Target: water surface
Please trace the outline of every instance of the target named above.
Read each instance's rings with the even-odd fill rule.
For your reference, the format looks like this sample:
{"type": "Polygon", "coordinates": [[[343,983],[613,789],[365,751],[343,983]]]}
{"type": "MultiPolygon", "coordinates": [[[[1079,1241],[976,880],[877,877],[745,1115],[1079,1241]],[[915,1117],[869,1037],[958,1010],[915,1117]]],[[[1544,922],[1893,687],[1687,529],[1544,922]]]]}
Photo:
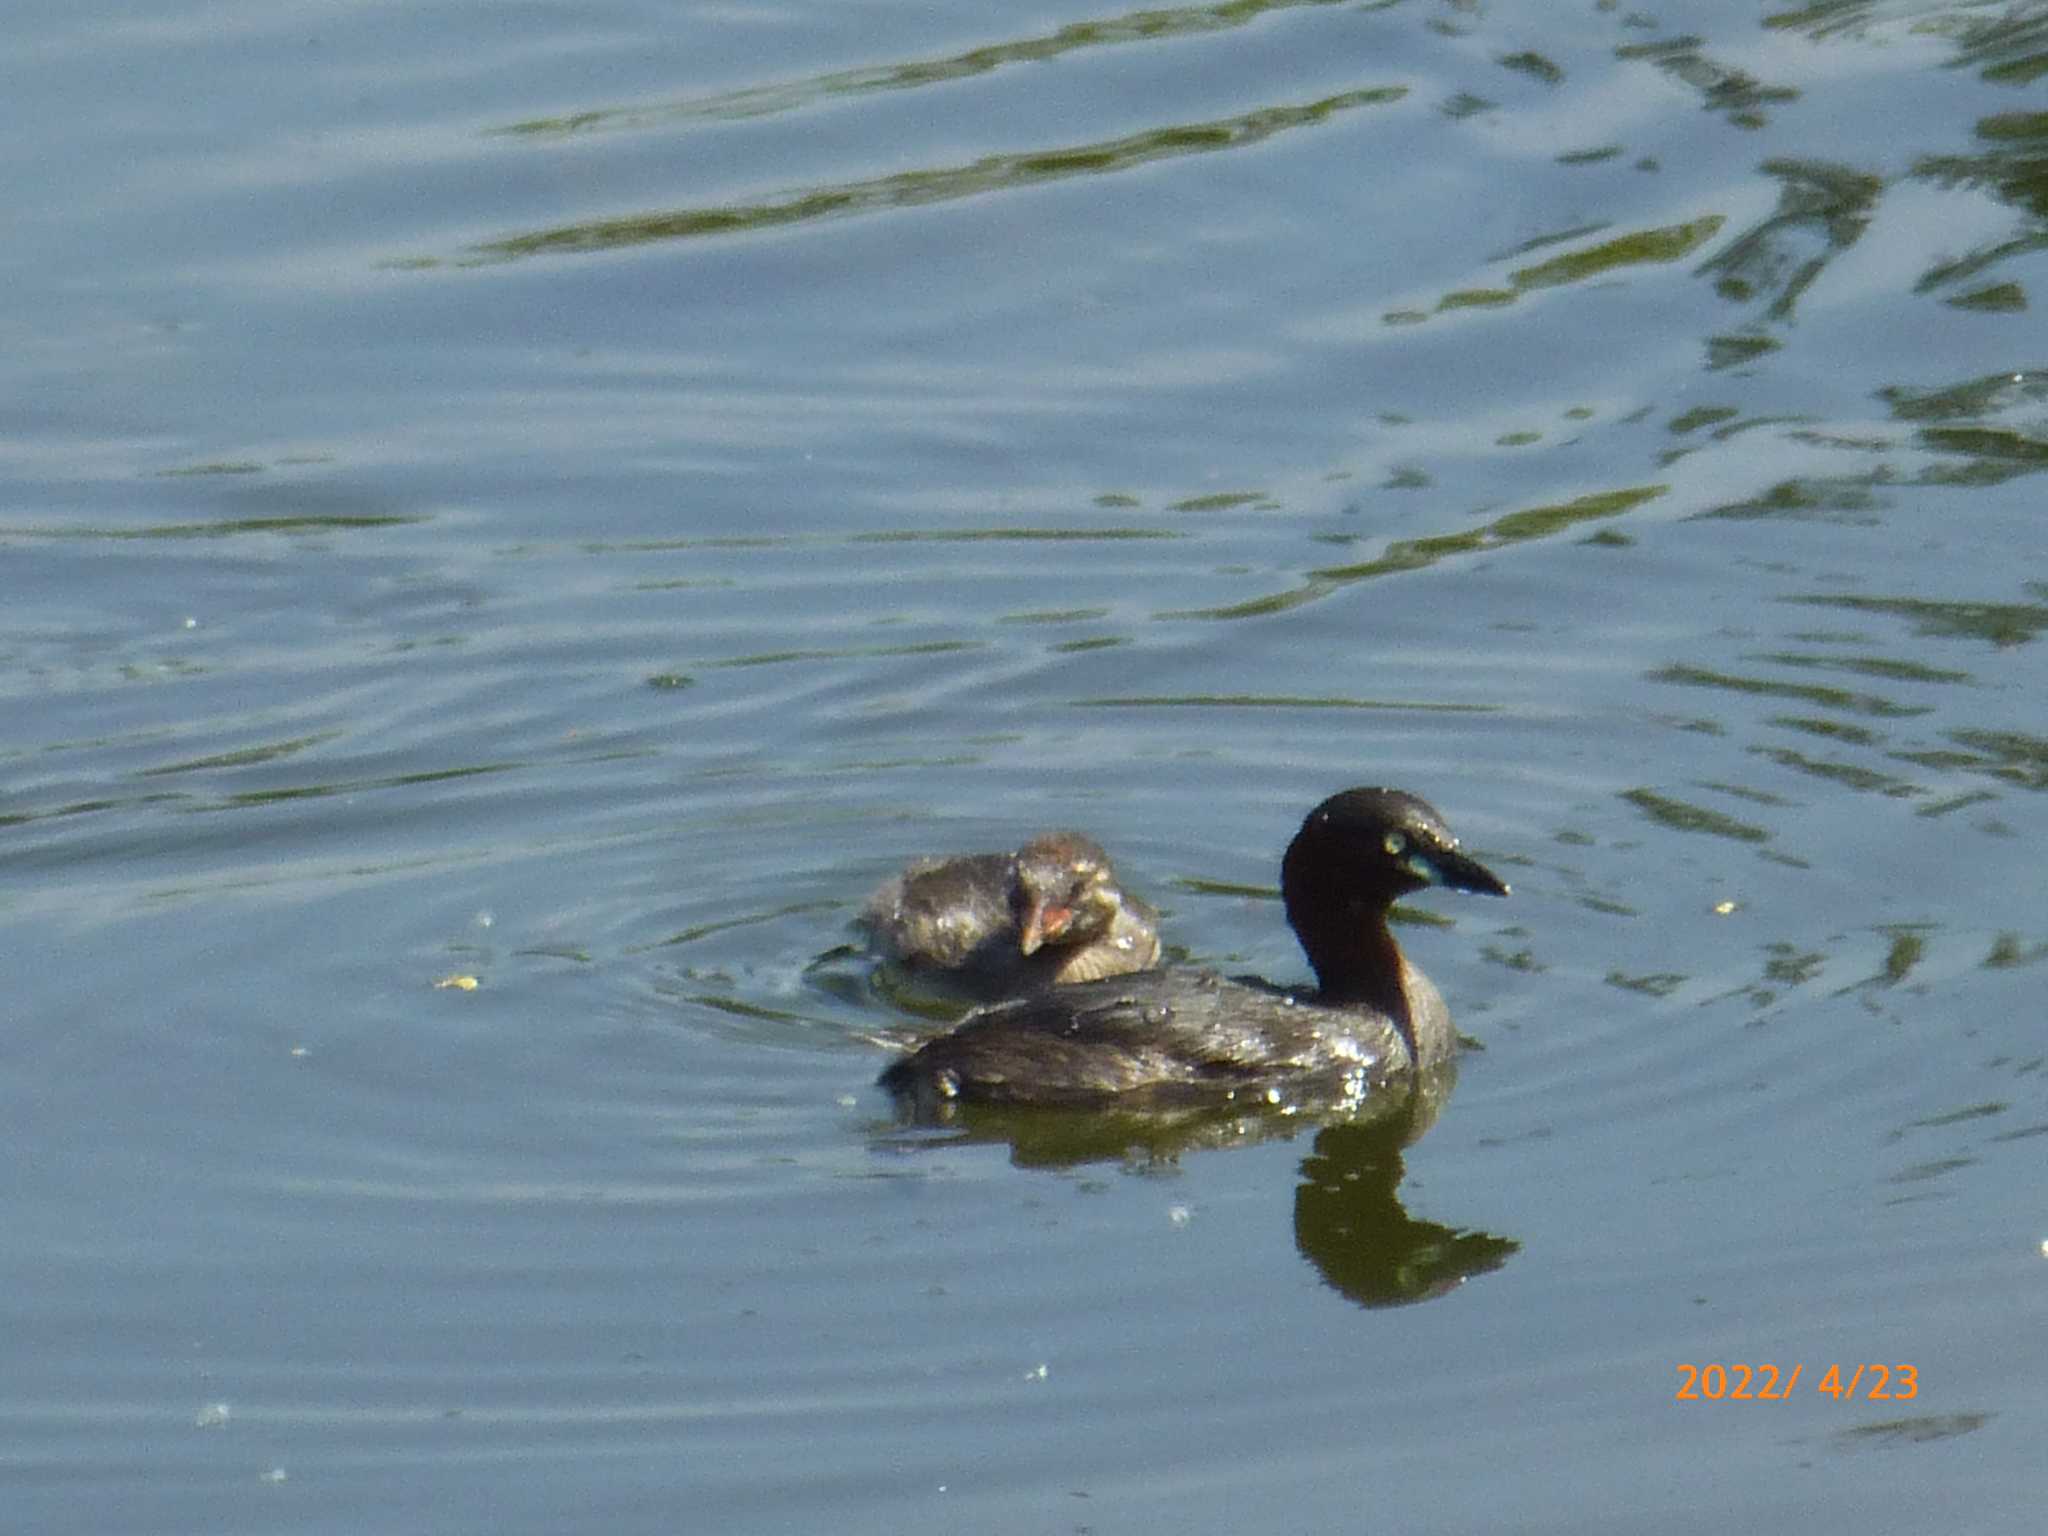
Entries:
{"type": "Polygon", "coordinates": [[[1138,10],[614,5],[560,11],[318,6],[18,7],[0,82],[10,206],[0,448],[0,908],[9,1160],[0,1477],[23,1530],[1058,1529],[1612,1530],[2034,1528],[2042,1415],[2030,1340],[2043,1323],[2041,970],[2048,574],[2037,523],[2048,414],[2039,321],[2048,28],[2033,8],[1244,4],[1138,10]],[[1517,889],[1510,904],[1433,899],[1403,934],[1477,1044],[1430,1124],[987,1122],[955,1135],[901,1129],[872,1078],[912,1021],[811,969],[899,861],[1073,824],[1104,841],[1187,957],[1289,980],[1303,973],[1271,887],[1299,816],[1332,789],[1381,781],[1422,791],[1517,889]],[[1679,1401],[1683,1363],[1803,1367],[1786,1402],[1679,1401]],[[1833,1364],[1915,1368],[1913,1397],[1822,1394],[1833,1364]]]}

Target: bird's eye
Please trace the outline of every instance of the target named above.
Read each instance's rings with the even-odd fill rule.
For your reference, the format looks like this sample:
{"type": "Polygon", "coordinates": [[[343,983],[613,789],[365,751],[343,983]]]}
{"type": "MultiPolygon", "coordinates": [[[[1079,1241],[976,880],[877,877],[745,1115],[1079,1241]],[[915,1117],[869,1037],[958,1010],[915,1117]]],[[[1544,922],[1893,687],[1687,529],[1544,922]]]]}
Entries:
{"type": "Polygon", "coordinates": [[[1383,843],[1384,850],[1389,857],[1398,858],[1405,853],[1408,845],[1406,837],[1398,831],[1389,831],[1385,836],[1383,843]]]}

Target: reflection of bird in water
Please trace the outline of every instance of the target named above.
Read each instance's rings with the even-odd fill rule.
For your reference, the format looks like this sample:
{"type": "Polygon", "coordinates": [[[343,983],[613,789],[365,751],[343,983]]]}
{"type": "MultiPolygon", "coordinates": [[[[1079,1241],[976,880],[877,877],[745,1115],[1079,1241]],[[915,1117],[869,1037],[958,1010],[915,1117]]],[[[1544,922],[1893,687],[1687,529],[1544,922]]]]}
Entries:
{"type": "Polygon", "coordinates": [[[1148,969],[1157,963],[1160,949],[1153,909],[1120,888],[1107,853],[1083,835],[1064,831],[1034,838],[1012,854],[992,853],[916,862],[874,894],[858,920],[875,952],[908,971],[977,998],[1016,997],[1057,984],[1076,983],[1148,969]]]}
{"type": "Polygon", "coordinates": [[[1386,1307],[1428,1300],[1454,1290],[1466,1279],[1502,1267],[1520,1246],[1513,1240],[1411,1217],[1400,1199],[1405,1151],[1433,1125],[1455,1085],[1456,1063],[1446,1062],[1347,1106],[1276,1106],[1259,1097],[1244,1101],[1141,1106],[1122,1100],[1091,1109],[953,1102],[943,1108],[951,1134],[942,1140],[891,1126],[877,1145],[910,1157],[935,1154],[961,1142],[1007,1144],[1018,1167],[1062,1168],[1112,1161],[1137,1174],[1171,1171],[1186,1153],[1296,1138],[1314,1129],[1314,1149],[1302,1159],[1294,1199],[1294,1241],[1329,1286],[1361,1306],[1386,1307]]]}
{"type": "Polygon", "coordinates": [[[1326,1096],[1331,1083],[1353,1100],[1376,1086],[1451,1058],[1457,1042],[1447,1007],[1434,985],[1402,955],[1386,923],[1391,902],[1430,884],[1506,896],[1509,887],[1463,852],[1437,812],[1419,797],[1389,788],[1357,788],[1332,796],[1311,811],[1284,854],[1281,883],[1287,916],[1319,980],[1317,991],[1287,991],[1263,982],[1182,968],[1095,981],[982,1009],[888,1068],[880,1081],[925,1114],[954,1099],[1019,1104],[1101,1104],[1133,1100],[1197,1100],[1260,1092],[1278,1102],[1302,1094],[1326,1096]]]}
{"type": "Polygon", "coordinates": [[[1362,1306],[1383,1307],[1429,1300],[1447,1294],[1472,1277],[1501,1268],[1520,1246],[1515,1240],[1414,1218],[1397,1194],[1405,1171],[1404,1152],[1433,1122],[1453,1084],[1453,1063],[1425,1071],[1398,1111],[1378,1118],[1358,1117],[1333,1120],[1317,1130],[1313,1151],[1301,1161],[1302,1182],[1295,1189],[1294,1230],[1297,1247],[1332,1288],[1362,1306]]]}

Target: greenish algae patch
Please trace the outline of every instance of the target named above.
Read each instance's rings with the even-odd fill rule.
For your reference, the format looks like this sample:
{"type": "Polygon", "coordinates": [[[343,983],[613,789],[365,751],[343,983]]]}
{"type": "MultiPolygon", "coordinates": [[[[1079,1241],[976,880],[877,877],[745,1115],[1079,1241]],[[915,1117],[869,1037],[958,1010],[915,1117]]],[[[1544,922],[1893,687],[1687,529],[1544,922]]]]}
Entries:
{"type": "Polygon", "coordinates": [[[1622,793],[1620,798],[1634,805],[1659,824],[1676,831],[1700,833],[1748,843],[1762,843],[1770,839],[1768,830],[1712,810],[1660,794],[1647,788],[1637,788],[1622,793]]]}
{"type": "Polygon", "coordinates": [[[1710,215],[1688,222],[1629,234],[1513,272],[1509,281],[1520,291],[1581,282],[1631,267],[1666,264],[1688,258],[1717,234],[1726,222],[1721,215],[1710,215]]]}

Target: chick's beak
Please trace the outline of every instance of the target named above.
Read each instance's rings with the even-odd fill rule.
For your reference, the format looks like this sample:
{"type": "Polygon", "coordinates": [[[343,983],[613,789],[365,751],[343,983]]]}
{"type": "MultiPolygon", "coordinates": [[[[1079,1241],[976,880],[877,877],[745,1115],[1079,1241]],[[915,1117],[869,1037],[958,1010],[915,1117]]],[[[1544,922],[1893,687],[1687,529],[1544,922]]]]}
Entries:
{"type": "Polygon", "coordinates": [[[1033,955],[1045,944],[1060,939],[1072,923],[1074,915],[1073,908],[1034,902],[1027,905],[1020,922],[1019,949],[1027,957],[1033,955]]]}

